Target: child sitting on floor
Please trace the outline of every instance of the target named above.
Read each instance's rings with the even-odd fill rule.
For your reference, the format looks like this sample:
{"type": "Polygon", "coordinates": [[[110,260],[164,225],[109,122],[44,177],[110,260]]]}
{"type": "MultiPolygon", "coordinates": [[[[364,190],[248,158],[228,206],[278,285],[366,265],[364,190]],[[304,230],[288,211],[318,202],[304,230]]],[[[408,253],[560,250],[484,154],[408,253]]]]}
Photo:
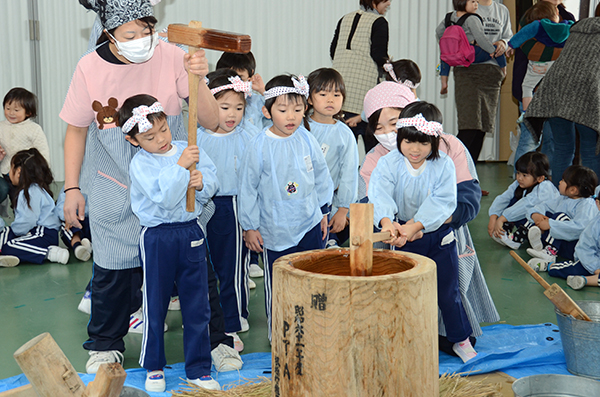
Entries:
{"type": "Polygon", "coordinates": [[[495,198],[489,210],[488,233],[493,240],[512,249],[518,249],[527,238],[528,229],[534,225],[527,220],[527,210],[539,203],[559,196],[559,192],[549,178],[550,169],[548,159],[545,154],[537,152],[529,152],[519,158],[514,166],[517,171],[516,179],[505,192],[495,198]]]}
{"type": "MultiPolygon", "coordinates": [[[[574,260],[560,263],[553,263],[549,265],[548,274],[553,277],[567,278],[567,285],[576,290],[582,289],[586,286],[600,286],[599,282],[600,266],[600,212],[596,217],[590,221],[586,228],[582,232],[575,248],[574,260]]],[[[595,197],[596,206],[600,211],[600,186],[596,188],[595,197]]]]}
{"type": "Polygon", "coordinates": [[[593,198],[594,190],[598,184],[598,179],[593,170],[580,165],[572,165],[566,169],[559,184],[560,196],[546,200],[540,202],[528,211],[528,217],[536,224],[528,231],[528,238],[532,248],[527,249],[527,253],[534,257],[528,263],[535,271],[546,271],[549,264],[555,262],[558,255],[570,260],[574,260],[574,249],[581,234],[586,227],[598,215],[598,209],[593,198]]]}

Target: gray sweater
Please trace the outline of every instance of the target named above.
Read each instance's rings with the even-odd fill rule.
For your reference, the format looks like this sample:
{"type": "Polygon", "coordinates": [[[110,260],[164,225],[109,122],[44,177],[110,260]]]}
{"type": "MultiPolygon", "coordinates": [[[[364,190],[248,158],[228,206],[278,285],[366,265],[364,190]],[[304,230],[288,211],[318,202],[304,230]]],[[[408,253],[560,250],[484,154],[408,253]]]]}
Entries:
{"type": "Polygon", "coordinates": [[[527,110],[525,122],[536,139],[540,137],[544,120],[548,118],[559,117],[591,128],[600,134],[600,17],[584,19],[572,26],[570,36],[567,40],[561,54],[543,79],[527,110]]]}
{"type": "MultiPolygon", "coordinates": [[[[492,53],[496,50],[493,44],[485,35],[483,25],[480,19],[476,16],[469,16],[463,23],[462,27],[465,32],[466,36],[470,43],[474,42],[484,50],[489,53],[492,53]]],[[[445,17],[436,29],[436,36],[438,43],[446,28],[445,23],[445,17]]],[[[453,11],[450,20],[455,23],[460,19],[457,15],[457,11],[453,11]]]]}

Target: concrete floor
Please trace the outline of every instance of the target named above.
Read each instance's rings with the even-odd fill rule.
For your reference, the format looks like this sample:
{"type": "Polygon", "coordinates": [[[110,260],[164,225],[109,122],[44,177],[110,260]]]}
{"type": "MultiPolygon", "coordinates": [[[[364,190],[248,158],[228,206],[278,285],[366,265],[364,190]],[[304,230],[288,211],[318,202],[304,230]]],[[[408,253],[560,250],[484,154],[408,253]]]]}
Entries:
{"type": "MultiPolygon", "coordinates": [[[[72,257],[68,265],[49,263],[41,265],[22,264],[14,268],[0,268],[0,379],[20,374],[20,370],[12,356],[17,349],[32,338],[44,332],[50,332],[78,372],[84,372],[88,356],[81,346],[87,338],[86,326],[88,317],[76,309],[91,275],[91,262],[82,263],[72,257]]],[[[509,249],[492,241],[487,234],[488,209],[495,196],[503,192],[512,181],[510,177],[513,168],[502,163],[489,163],[477,165],[482,188],[491,192],[489,197],[483,197],[480,215],[469,225],[488,285],[503,322],[514,325],[556,322],[553,305],[544,297],[542,287],[517,264],[509,254],[509,249]]],[[[270,351],[267,335],[262,278],[255,280],[257,288],[251,291],[250,304],[250,331],[240,335],[246,346],[245,353],[270,351]]],[[[183,362],[181,316],[179,312],[169,312],[166,321],[170,330],[164,335],[168,363],[183,362]]],[[[124,368],[138,368],[141,339],[141,335],[127,335],[124,368]]],[[[562,287],[576,300],[600,300],[600,288],[588,287],[581,291],[574,291],[567,287],[564,280],[551,278],[542,273],[543,278],[562,287]]],[[[525,260],[529,258],[524,249],[518,251],[525,260]]]]}

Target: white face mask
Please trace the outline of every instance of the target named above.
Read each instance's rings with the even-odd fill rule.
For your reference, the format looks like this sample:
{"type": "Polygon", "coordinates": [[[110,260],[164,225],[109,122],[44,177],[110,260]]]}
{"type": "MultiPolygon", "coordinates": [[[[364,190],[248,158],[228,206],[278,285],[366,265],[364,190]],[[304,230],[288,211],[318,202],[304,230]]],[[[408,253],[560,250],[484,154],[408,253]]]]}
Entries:
{"type": "Polygon", "coordinates": [[[117,52],[128,60],[133,63],[142,63],[147,61],[151,58],[158,43],[158,32],[153,34],[139,39],[123,42],[119,42],[111,35],[115,42],[117,52]]]}
{"type": "Polygon", "coordinates": [[[395,132],[389,132],[391,133],[384,134],[374,135],[375,137],[378,141],[383,147],[390,151],[397,149],[397,133],[395,132]]]}

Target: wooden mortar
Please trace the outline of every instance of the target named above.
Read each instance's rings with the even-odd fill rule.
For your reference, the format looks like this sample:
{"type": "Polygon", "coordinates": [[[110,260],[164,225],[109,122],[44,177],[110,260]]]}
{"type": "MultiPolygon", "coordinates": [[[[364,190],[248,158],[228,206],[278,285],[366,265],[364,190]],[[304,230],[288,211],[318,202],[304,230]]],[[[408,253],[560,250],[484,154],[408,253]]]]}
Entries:
{"type": "Polygon", "coordinates": [[[431,259],[418,255],[386,250],[374,250],[372,276],[350,276],[350,253],[348,249],[306,251],[281,257],[274,262],[273,279],[272,365],[273,396],[287,396],[437,396],[439,392],[438,372],[437,319],[438,313],[435,263],[431,259]]]}

